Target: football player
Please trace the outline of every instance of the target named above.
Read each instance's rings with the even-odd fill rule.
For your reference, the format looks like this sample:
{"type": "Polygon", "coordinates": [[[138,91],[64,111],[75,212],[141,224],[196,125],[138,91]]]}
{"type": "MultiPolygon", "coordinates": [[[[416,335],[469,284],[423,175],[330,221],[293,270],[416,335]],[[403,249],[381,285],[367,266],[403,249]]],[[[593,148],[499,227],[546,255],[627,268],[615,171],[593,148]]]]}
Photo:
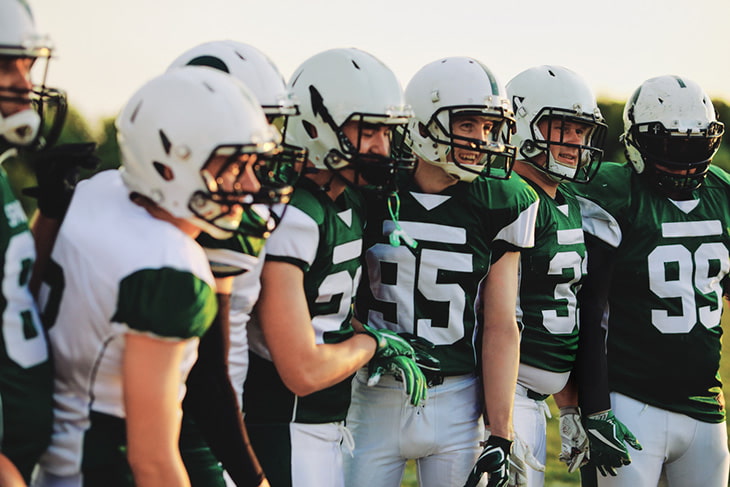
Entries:
{"type": "Polygon", "coordinates": [[[606,127],[592,90],[579,75],[561,66],[542,65],[528,69],[515,76],[505,87],[515,112],[517,130],[513,140],[518,150],[515,171],[531,185],[541,197],[535,233],[535,246],[522,252],[520,267],[520,288],[517,307],[517,317],[521,327],[520,363],[514,407],[515,440],[525,444],[513,451],[513,485],[543,486],[544,480],[544,465],[546,458],[546,415],[550,413],[544,399],[553,394],[560,411],[560,428],[562,443],[560,458],[572,473],[588,460],[589,439],[581,423],[575,381],[570,379],[578,348],[579,330],[577,294],[587,270],[586,250],[579,204],[570,187],[564,182],[587,183],[600,165],[606,127]]]}
{"type": "MultiPolygon", "coordinates": [[[[248,441],[240,415],[242,392],[248,364],[248,346],[246,325],[260,289],[259,280],[263,259],[263,244],[276,225],[269,204],[276,202],[286,203],[290,199],[293,184],[303,165],[305,150],[284,143],[282,152],[276,155],[267,172],[259,175],[262,187],[255,199],[258,203],[250,207],[244,216],[239,234],[229,240],[217,240],[204,233],[197,238],[208,254],[216,281],[219,314],[212,327],[201,340],[199,358],[188,377],[181,436],[181,452],[193,485],[211,487],[224,484],[221,464],[236,485],[247,485],[249,474],[242,468],[241,456],[247,454],[248,441]]],[[[298,114],[298,107],[290,97],[282,76],[269,58],[253,46],[230,40],[205,42],[186,51],[173,61],[170,70],[188,66],[204,66],[228,73],[249,87],[256,97],[269,121],[285,135],[289,117],[298,114]]]]}
{"type": "Polygon", "coordinates": [[[730,461],[725,423],[725,411],[719,375],[721,315],[730,269],[730,177],[711,163],[725,129],[717,119],[712,102],[697,83],[684,77],[667,75],[646,80],[633,94],[624,106],[624,143],[628,164],[605,163],[590,185],[575,185],[583,211],[584,227],[588,233],[589,271],[581,298],[581,341],[586,332],[595,352],[603,351],[602,319],[607,327],[606,354],[610,400],[604,384],[584,377],[578,379],[584,412],[618,417],[642,442],[643,450],[632,452],[630,464],[597,479],[600,486],[655,487],[663,471],[670,485],[727,486],[730,461]]]}
{"type": "Polygon", "coordinates": [[[327,50],[308,59],[295,71],[288,86],[300,104],[301,113],[287,129],[287,138],[308,150],[308,161],[285,213],[266,244],[266,258],[261,275],[261,291],[249,329],[250,363],[244,390],[244,410],[251,441],[272,486],[303,486],[343,487],[341,446],[351,447],[351,437],[343,424],[350,401],[351,378],[355,371],[373,359],[381,370],[390,370],[400,374],[413,404],[419,404],[425,391],[425,379],[413,360],[413,348],[400,337],[365,327],[355,335],[350,321],[352,301],[360,276],[364,206],[357,188],[386,192],[391,191],[394,174],[402,167],[412,168],[412,161],[400,159],[391,140],[394,130],[407,122],[410,112],[404,105],[402,90],[393,72],[372,55],[355,48],[327,50]]]}
{"type": "Polygon", "coordinates": [[[416,459],[420,486],[434,487],[476,485],[482,477],[490,476],[490,485],[503,485],[507,480],[507,463],[512,441],[512,408],[518,361],[519,334],[515,314],[520,249],[532,246],[538,198],[534,190],[519,178],[509,178],[516,153],[509,140],[514,121],[512,109],[499,80],[480,61],[466,57],[449,57],[427,64],[412,77],[404,93],[416,116],[408,125],[407,138],[418,162],[415,173],[401,184],[396,197],[369,207],[365,238],[365,270],[356,301],[356,318],[364,324],[432,342],[432,354],[440,363],[441,372],[429,373],[428,401],[420,408],[406,408],[394,378],[384,377],[376,387],[367,387],[368,371],[363,369],[356,375],[348,424],[355,439],[355,456],[347,461],[347,486],[399,487],[407,459],[416,459]],[[482,452],[479,442],[485,438],[482,404],[486,403],[490,433],[482,452]]]}
{"type": "MultiPolygon", "coordinates": [[[[0,449],[17,467],[27,482],[37,460],[46,447],[50,438],[52,418],[52,373],[45,336],[30,290],[31,269],[36,259],[36,252],[24,209],[14,195],[4,169],[0,168],[0,200],[4,208],[0,215],[0,277],[2,284],[0,299],[0,393],[2,404],[0,418],[4,418],[4,435],[0,444],[0,449]]],[[[4,162],[22,152],[26,155],[44,146],[52,145],[62,125],[65,112],[65,96],[62,92],[45,86],[45,73],[52,50],[47,39],[37,33],[33,17],[27,2],[18,0],[0,0],[0,162],[4,162]],[[40,129],[43,125],[52,129],[49,133],[40,129]],[[37,68],[41,71],[42,79],[38,79],[37,68]]],[[[44,217],[37,220],[33,230],[46,231],[46,211],[57,206],[50,194],[59,188],[46,186],[42,206],[44,217]]]]}
{"type": "MultiPolygon", "coordinates": [[[[171,71],[146,83],[130,99],[116,120],[122,163],[121,169],[102,172],[78,186],[57,238],[41,298],[56,367],[55,390],[55,419],[51,445],[42,458],[38,485],[131,486],[190,485],[178,449],[184,380],[195,359],[198,338],[205,333],[216,313],[215,284],[205,253],[194,239],[202,231],[221,239],[230,237],[261,187],[256,175],[265,172],[271,156],[279,150],[280,135],[267,121],[254,96],[239,82],[223,73],[202,67],[171,71]]],[[[261,485],[268,485],[259,469],[255,476],[261,485]]]]}

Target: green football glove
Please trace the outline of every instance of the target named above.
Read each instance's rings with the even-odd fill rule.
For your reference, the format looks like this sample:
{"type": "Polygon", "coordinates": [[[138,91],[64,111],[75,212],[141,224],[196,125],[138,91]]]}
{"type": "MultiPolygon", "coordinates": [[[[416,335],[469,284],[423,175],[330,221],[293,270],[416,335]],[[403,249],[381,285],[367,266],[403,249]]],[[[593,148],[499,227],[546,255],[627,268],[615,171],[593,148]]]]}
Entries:
{"type": "Polygon", "coordinates": [[[630,464],[631,460],[626,444],[637,450],[642,450],[642,447],[633,434],[614,416],[613,411],[609,410],[602,413],[593,414],[583,418],[584,427],[590,441],[590,461],[604,477],[607,475],[616,476],[616,468],[630,464]]]}
{"type": "Polygon", "coordinates": [[[487,487],[501,487],[507,484],[509,477],[509,460],[512,442],[504,438],[492,435],[490,435],[486,442],[485,446],[468,477],[464,487],[476,487],[481,479],[484,473],[488,473],[488,479],[487,487]]]}
{"type": "Polygon", "coordinates": [[[367,385],[372,386],[377,384],[383,374],[393,374],[402,381],[405,394],[409,396],[412,405],[417,406],[427,397],[427,381],[423,373],[418,366],[415,359],[415,352],[412,346],[403,338],[393,331],[385,329],[375,329],[363,323],[364,332],[374,338],[377,343],[376,353],[368,365],[369,376],[367,385]]]}

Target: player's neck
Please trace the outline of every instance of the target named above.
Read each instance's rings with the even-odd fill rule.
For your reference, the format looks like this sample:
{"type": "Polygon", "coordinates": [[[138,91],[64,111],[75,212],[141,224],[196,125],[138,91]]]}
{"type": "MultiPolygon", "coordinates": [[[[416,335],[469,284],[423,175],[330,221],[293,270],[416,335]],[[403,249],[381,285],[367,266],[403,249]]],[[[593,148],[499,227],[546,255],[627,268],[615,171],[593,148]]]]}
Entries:
{"type": "Polygon", "coordinates": [[[517,160],[514,166],[514,171],[522,177],[537,185],[549,196],[555,200],[557,193],[558,183],[553,180],[547,175],[528,162],[517,160]]]}
{"type": "Polygon", "coordinates": [[[457,183],[459,180],[446,173],[442,168],[424,161],[420,160],[413,176],[416,183],[423,193],[434,194],[440,193],[449,187],[457,183]]]}
{"type": "Polygon", "coordinates": [[[189,236],[194,239],[200,234],[201,229],[186,219],[175,217],[167,211],[157,205],[150,199],[136,193],[132,193],[130,196],[131,201],[142,207],[152,216],[157,219],[170,223],[189,236]]]}

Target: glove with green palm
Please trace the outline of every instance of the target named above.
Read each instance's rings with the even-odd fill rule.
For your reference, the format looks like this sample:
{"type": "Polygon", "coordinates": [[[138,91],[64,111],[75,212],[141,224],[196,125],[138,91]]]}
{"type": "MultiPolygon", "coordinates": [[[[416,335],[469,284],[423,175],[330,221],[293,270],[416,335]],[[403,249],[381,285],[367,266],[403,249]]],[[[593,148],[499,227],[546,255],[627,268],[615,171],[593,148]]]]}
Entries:
{"type": "Polygon", "coordinates": [[[425,376],[416,363],[416,355],[412,346],[403,338],[393,331],[385,329],[375,329],[363,323],[364,332],[376,339],[377,347],[376,352],[368,365],[369,376],[368,385],[373,386],[377,384],[383,374],[392,374],[399,378],[403,384],[404,392],[410,397],[410,401],[413,406],[419,405],[427,396],[427,382],[425,376]]]}

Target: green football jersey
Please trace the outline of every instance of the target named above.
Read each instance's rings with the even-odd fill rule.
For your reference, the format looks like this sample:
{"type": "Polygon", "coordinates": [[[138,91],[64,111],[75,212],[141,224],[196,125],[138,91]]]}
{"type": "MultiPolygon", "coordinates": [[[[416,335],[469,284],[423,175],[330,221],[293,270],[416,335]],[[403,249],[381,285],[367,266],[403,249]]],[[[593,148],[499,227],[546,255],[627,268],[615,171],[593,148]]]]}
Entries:
{"type": "Polygon", "coordinates": [[[517,318],[522,327],[520,359],[523,364],[554,372],[567,372],[573,369],[578,342],[578,308],[576,296],[587,268],[586,251],[583,234],[579,204],[571,190],[563,185],[558,186],[555,200],[546,194],[538,185],[527,181],[541,197],[535,229],[535,247],[522,251],[520,265],[520,287],[517,306],[517,318]]]}
{"type": "Polygon", "coordinates": [[[706,422],[722,422],[725,417],[719,370],[722,331],[720,324],[723,302],[723,291],[727,290],[730,262],[730,177],[718,167],[711,167],[704,184],[692,193],[692,200],[674,201],[660,195],[627,165],[605,163],[594,180],[586,186],[574,186],[576,193],[581,192],[585,229],[616,249],[615,266],[609,297],[607,346],[610,389],[658,407],[681,413],[706,422]]]}
{"type": "MultiPolygon", "coordinates": [[[[288,262],[304,270],[304,289],[312,323],[318,343],[334,342],[352,334],[351,309],[361,271],[360,258],[362,250],[363,203],[358,194],[348,188],[335,202],[307,178],[302,178],[298,183],[292,199],[278,226],[266,243],[266,261],[288,262]]],[[[323,390],[300,398],[286,388],[269,357],[257,323],[251,322],[249,338],[252,351],[247,379],[244,390],[244,406],[247,422],[264,423],[279,422],[324,423],[344,420],[350,401],[351,378],[323,390]]]]}
{"type": "Polygon", "coordinates": [[[0,166],[0,197],[4,209],[0,217],[0,251],[3,257],[0,277],[2,284],[0,291],[0,329],[0,395],[3,409],[4,433],[0,450],[14,462],[27,481],[34,465],[50,440],[52,421],[52,371],[46,338],[31,293],[27,287],[35,257],[35,248],[23,208],[14,196],[4,170],[0,166]]]}
{"type": "Polygon", "coordinates": [[[412,184],[399,191],[400,207],[399,226],[419,244],[414,249],[404,244],[394,246],[390,244],[390,235],[397,228],[384,202],[370,206],[365,234],[365,257],[367,270],[359,287],[356,305],[356,316],[361,321],[375,327],[416,334],[436,344],[433,354],[438,359],[444,376],[474,373],[477,361],[475,345],[478,300],[480,285],[492,264],[506,251],[532,246],[538,198],[534,190],[517,176],[506,180],[479,178],[470,183],[460,182],[437,194],[422,193],[412,184]]]}

